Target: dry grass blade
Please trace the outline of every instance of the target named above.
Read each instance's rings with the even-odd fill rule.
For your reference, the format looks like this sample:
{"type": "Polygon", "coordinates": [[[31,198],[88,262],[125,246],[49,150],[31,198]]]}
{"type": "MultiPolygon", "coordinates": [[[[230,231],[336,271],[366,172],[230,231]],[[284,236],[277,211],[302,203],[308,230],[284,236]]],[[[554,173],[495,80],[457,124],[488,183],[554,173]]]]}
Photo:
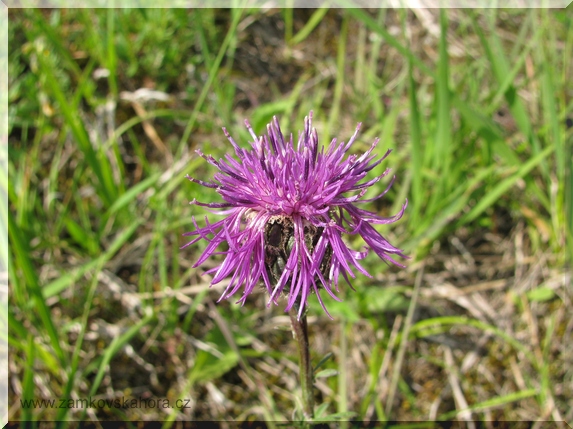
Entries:
{"type": "Polygon", "coordinates": [[[472,415],[471,411],[467,410],[469,407],[460,385],[459,377],[455,369],[456,367],[451,349],[447,345],[444,349],[444,360],[448,374],[448,380],[452,389],[457,408],[462,411],[458,412],[458,417],[467,422],[468,429],[475,429],[475,424],[472,420],[472,415]]]}

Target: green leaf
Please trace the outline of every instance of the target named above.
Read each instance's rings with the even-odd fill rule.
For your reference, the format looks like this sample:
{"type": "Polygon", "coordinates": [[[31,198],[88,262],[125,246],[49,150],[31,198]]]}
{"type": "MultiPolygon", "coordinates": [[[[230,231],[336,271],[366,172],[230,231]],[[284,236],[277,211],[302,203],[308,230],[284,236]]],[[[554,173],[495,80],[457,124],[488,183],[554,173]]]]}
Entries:
{"type": "Polygon", "coordinates": [[[189,378],[191,382],[204,382],[216,379],[222,376],[236,366],[239,361],[239,357],[234,351],[228,350],[222,357],[217,358],[210,353],[202,350],[197,353],[194,367],[191,371],[189,378]]]}
{"type": "MultiPolygon", "coordinates": [[[[271,122],[273,116],[282,114],[288,111],[292,108],[293,101],[289,99],[285,99],[263,104],[257,107],[250,116],[249,122],[255,131],[264,130],[267,124],[271,122]]],[[[281,129],[283,125],[281,122],[281,129]]]]}
{"type": "Polygon", "coordinates": [[[91,233],[82,227],[72,219],[70,217],[66,217],[65,220],[66,227],[71,236],[76,243],[89,252],[90,255],[96,255],[98,252],[98,247],[97,242],[91,233]]]}
{"type": "Polygon", "coordinates": [[[554,290],[546,286],[541,286],[527,292],[527,298],[531,301],[539,302],[543,302],[551,300],[556,296],[554,290]]]}
{"type": "Polygon", "coordinates": [[[358,415],[356,414],[358,413],[349,411],[347,412],[336,413],[320,417],[315,417],[312,422],[326,422],[336,420],[347,420],[351,419],[356,416],[358,415]]]}
{"type": "Polygon", "coordinates": [[[333,357],[333,353],[331,352],[329,352],[318,362],[314,369],[314,373],[315,372],[320,368],[329,360],[333,357]]]}
{"type": "Polygon", "coordinates": [[[318,418],[322,417],[325,412],[326,412],[328,407],[330,404],[330,402],[324,402],[317,407],[315,411],[315,419],[318,418]]]}
{"type": "Polygon", "coordinates": [[[372,313],[390,311],[396,311],[403,310],[408,308],[409,300],[401,293],[407,288],[401,287],[386,287],[382,288],[372,287],[364,290],[363,299],[366,305],[367,310],[372,313]]]}
{"type": "Polygon", "coordinates": [[[338,371],[333,369],[325,369],[315,374],[315,378],[326,378],[338,375],[338,371]]]}
{"type": "MultiPolygon", "coordinates": [[[[346,320],[350,322],[356,322],[362,319],[356,307],[355,303],[350,300],[346,300],[341,302],[331,300],[325,304],[328,311],[332,317],[336,318],[337,316],[346,320]]],[[[310,300],[310,305],[314,313],[324,313],[321,306],[317,299],[313,300],[310,300]]]]}

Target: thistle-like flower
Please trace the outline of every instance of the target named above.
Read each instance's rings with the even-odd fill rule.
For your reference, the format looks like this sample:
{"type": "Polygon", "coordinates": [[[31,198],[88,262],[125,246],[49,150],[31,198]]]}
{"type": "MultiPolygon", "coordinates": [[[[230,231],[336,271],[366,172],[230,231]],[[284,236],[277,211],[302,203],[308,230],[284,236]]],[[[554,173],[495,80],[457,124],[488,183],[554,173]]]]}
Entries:
{"type": "Polygon", "coordinates": [[[390,150],[380,159],[373,161],[376,157],[372,153],[378,142],[378,138],[362,156],[351,155],[344,159],[346,153],[356,140],[361,124],[347,143],[338,143],[334,138],[327,148],[319,148],[317,131],[312,127],[311,111],[295,148],[292,133],[289,140],[285,140],[276,117],[267,127],[267,136],[257,137],[247,120],[245,124],[252,137],[251,149],[241,149],[224,127],[223,132],[235,150],[236,158],[228,155],[218,161],[211,156],[196,152],[219,170],[214,177],[215,181],[207,182],[186,175],[190,181],[215,190],[224,198],[222,203],[201,203],[194,200],[189,203],[222,210],[213,212],[227,217],[211,225],[205,216],[206,227],[199,227],[193,217],[196,230],[183,235],[196,237],[182,249],[204,238],[209,244],[193,267],[199,266],[213,254],[222,254],[226,256],[220,265],[205,272],[214,275],[211,284],[216,284],[231,275],[230,282],[218,301],[231,297],[243,286],[243,296],[237,301],[243,304],[258,283],[262,280],[270,296],[269,303],[277,303],[281,293],[287,296],[286,312],[295,306],[300,317],[307,305],[309,295],[315,293],[323,309],[328,313],[319,292],[323,289],[334,299],[340,301],[333,289],[337,291],[340,274],[351,287],[349,277],[355,278],[353,268],[367,276],[372,276],[358,263],[371,249],[384,261],[403,267],[392,256],[406,257],[401,250],[391,245],[372,225],[393,223],[402,217],[408,201],[395,216],[386,218],[359,208],[355,204],[373,201],[385,195],[395,178],[382,193],[371,199],[362,199],[368,188],[379,182],[390,170],[370,180],[361,182],[369,172],[388,156],[390,150]],[[366,244],[362,252],[353,250],[341,239],[343,234],[360,235],[366,244]],[[229,250],[215,251],[221,244],[226,244],[229,250]]]}

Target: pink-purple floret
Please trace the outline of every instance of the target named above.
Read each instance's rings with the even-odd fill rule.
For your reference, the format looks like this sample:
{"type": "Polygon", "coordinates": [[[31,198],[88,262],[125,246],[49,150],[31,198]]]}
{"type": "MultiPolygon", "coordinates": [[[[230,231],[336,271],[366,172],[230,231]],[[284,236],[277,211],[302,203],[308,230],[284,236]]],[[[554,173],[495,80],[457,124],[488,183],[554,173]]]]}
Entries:
{"type": "Polygon", "coordinates": [[[214,213],[227,217],[211,225],[205,216],[206,226],[201,228],[193,217],[196,230],[184,234],[195,238],[181,248],[187,247],[204,238],[209,243],[194,267],[199,266],[213,254],[224,254],[225,258],[220,265],[205,272],[214,275],[211,284],[216,284],[231,275],[231,280],[219,300],[228,298],[244,287],[243,296],[237,301],[243,303],[262,278],[270,296],[269,304],[276,303],[284,290],[288,300],[285,311],[289,311],[297,303],[299,318],[305,309],[309,295],[314,291],[323,309],[328,314],[319,292],[321,287],[335,300],[341,301],[334,293],[333,288],[338,292],[339,274],[350,284],[348,276],[355,278],[352,267],[366,276],[372,277],[359,263],[371,249],[384,261],[403,267],[392,256],[406,257],[401,250],[391,245],[371,224],[390,224],[401,218],[407,206],[407,200],[395,216],[386,218],[359,208],[355,204],[373,201],[383,196],[392,185],[394,178],[382,193],[372,199],[361,199],[369,188],[378,182],[390,172],[388,168],[379,176],[359,184],[369,172],[389,155],[390,149],[377,161],[372,153],[378,142],[377,138],[365,154],[358,157],[354,154],[342,159],[357,137],[361,124],[357,125],[355,132],[347,143],[338,143],[334,138],[327,148],[319,146],[316,129],[312,128],[312,111],[305,119],[305,127],[295,148],[292,133],[289,140],[285,140],[276,117],[267,127],[268,135],[257,137],[247,120],[245,124],[253,139],[250,151],[240,148],[224,127],[223,131],[235,150],[236,159],[228,154],[218,161],[211,156],[196,152],[219,170],[214,176],[215,182],[206,182],[187,176],[191,181],[216,190],[223,197],[224,203],[200,203],[193,199],[192,204],[218,209],[214,213]],[[278,283],[272,281],[265,265],[265,227],[271,218],[282,215],[289,218],[294,226],[294,244],[278,283]],[[368,246],[362,252],[351,250],[342,239],[342,234],[359,234],[368,246]],[[304,226],[310,224],[323,230],[314,248],[309,250],[305,243],[304,226]],[[326,277],[320,267],[329,245],[331,249],[330,268],[326,277]],[[215,252],[222,243],[228,243],[228,250],[215,252]]]}

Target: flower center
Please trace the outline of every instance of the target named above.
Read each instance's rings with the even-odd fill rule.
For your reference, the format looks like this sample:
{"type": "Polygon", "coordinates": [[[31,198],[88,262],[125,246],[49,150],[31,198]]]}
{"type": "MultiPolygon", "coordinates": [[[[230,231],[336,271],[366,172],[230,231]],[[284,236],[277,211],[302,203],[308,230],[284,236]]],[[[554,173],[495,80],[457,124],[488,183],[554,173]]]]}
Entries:
{"type": "MultiPolygon", "coordinates": [[[[275,285],[279,282],[295,244],[294,224],[291,217],[283,215],[277,215],[270,218],[265,227],[265,264],[269,277],[275,285]]],[[[314,250],[323,232],[324,228],[315,226],[308,221],[304,219],[304,244],[311,255],[313,255],[314,250]]],[[[320,270],[326,281],[330,268],[332,253],[332,249],[329,244],[320,263],[320,270]]],[[[301,265],[300,258],[305,257],[301,248],[297,264],[300,271],[301,265]]],[[[288,293],[290,287],[290,281],[287,281],[284,292],[288,293]]],[[[309,273],[299,272],[299,275],[312,275],[309,273]]],[[[316,284],[322,284],[319,279],[315,278],[316,284]]]]}

